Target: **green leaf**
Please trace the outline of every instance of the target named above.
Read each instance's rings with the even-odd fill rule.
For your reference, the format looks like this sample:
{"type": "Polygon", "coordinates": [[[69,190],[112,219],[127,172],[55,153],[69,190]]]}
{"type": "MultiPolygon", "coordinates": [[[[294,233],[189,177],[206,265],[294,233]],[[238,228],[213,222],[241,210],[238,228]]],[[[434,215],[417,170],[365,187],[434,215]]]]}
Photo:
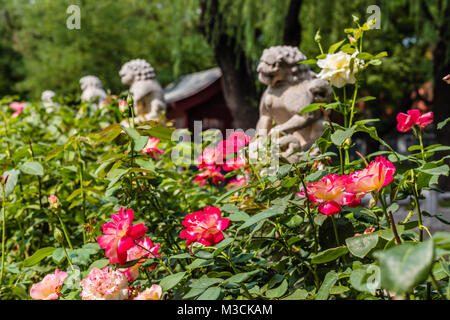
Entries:
{"type": "Polygon", "coordinates": [[[109,260],[107,259],[100,259],[95,261],[89,266],[88,271],[88,273],[94,268],[102,269],[109,264],[109,260]]]}
{"type": "Polygon", "coordinates": [[[333,295],[341,294],[347,292],[351,290],[349,288],[345,286],[342,286],[338,285],[340,286],[334,286],[330,289],[329,293],[333,295]]]}
{"type": "Polygon", "coordinates": [[[304,64],[313,65],[317,63],[317,60],[313,59],[308,59],[306,60],[298,62],[301,64],[304,64]]]}
{"type": "Polygon", "coordinates": [[[398,203],[393,202],[393,203],[388,206],[387,211],[387,212],[391,212],[392,214],[398,211],[400,207],[399,207],[398,203]]]}
{"type": "Polygon", "coordinates": [[[311,258],[311,263],[316,264],[320,264],[328,262],[335,260],[341,256],[347,254],[349,251],[347,247],[343,246],[340,247],[328,249],[318,253],[317,255],[313,255],[311,258]]]}
{"type": "Polygon", "coordinates": [[[428,163],[423,166],[424,167],[417,169],[420,171],[427,174],[434,175],[441,175],[448,176],[449,174],[449,166],[445,164],[440,166],[431,167],[432,163],[428,163]]]}
{"type": "Polygon", "coordinates": [[[331,289],[334,285],[338,279],[338,274],[333,270],[326,274],[325,278],[319,290],[315,299],[318,300],[327,300],[331,289]]]}
{"type": "Polygon", "coordinates": [[[236,274],[226,280],[227,283],[239,283],[245,281],[255,274],[259,273],[259,270],[253,270],[255,271],[240,273],[236,274]]]}
{"type": "Polygon", "coordinates": [[[373,294],[375,294],[376,290],[379,289],[380,285],[379,281],[380,279],[380,274],[379,267],[374,265],[365,266],[365,265],[353,271],[350,275],[350,280],[349,278],[350,283],[356,290],[373,294]]]}
{"type": "Polygon", "coordinates": [[[287,223],[286,221],[286,226],[288,226],[290,228],[295,228],[299,226],[303,223],[303,218],[299,215],[294,215],[287,223]]]}
{"type": "Polygon", "coordinates": [[[238,231],[249,227],[261,221],[272,217],[278,215],[283,214],[285,210],[287,205],[286,204],[284,205],[276,205],[271,208],[269,208],[253,216],[247,221],[237,229],[238,231]]]}
{"type": "Polygon", "coordinates": [[[328,53],[331,54],[335,53],[338,48],[347,40],[345,39],[343,40],[338,42],[334,44],[329,47],[328,53]]]}
{"type": "Polygon", "coordinates": [[[320,109],[320,106],[326,106],[326,103],[314,103],[305,107],[301,110],[300,110],[299,114],[304,114],[310,112],[315,111],[320,109]]]}
{"type": "Polygon", "coordinates": [[[361,60],[370,60],[374,59],[374,56],[371,54],[366,52],[362,52],[357,55],[356,54],[356,58],[360,59],[361,60]]]}
{"type": "Polygon", "coordinates": [[[223,282],[223,279],[219,278],[202,278],[198,279],[194,279],[189,286],[192,288],[207,288],[217,283],[222,282],[223,282]]]}
{"type": "Polygon", "coordinates": [[[66,201],[70,201],[69,202],[75,198],[76,196],[80,195],[83,191],[83,189],[81,188],[79,188],[75,190],[67,197],[66,201]]]}
{"type": "Polygon", "coordinates": [[[134,151],[138,152],[142,150],[147,144],[149,137],[147,136],[141,136],[135,141],[134,150],[134,151]]]}
{"type": "MultiPolygon", "coordinates": [[[[385,230],[380,230],[378,231],[378,235],[382,238],[389,241],[393,239],[394,239],[395,236],[392,229],[383,229],[385,230]]],[[[405,229],[405,226],[403,225],[396,225],[396,229],[399,236],[401,236],[403,233],[405,229]]]]}
{"type": "Polygon", "coordinates": [[[386,51],[382,51],[384,52],[381,52],[373,57],[375,58],[373,59],[377,59],[388,56],[388,53],[386,51]]]}
{"type": "Polygon", "coordinates": [[[11,288],[12,294],[18,297],[22,300],[28,300],[29,298],[28,293],[21,287],[15,286],[11,288]]]}
{"type": "Polygon", "coordinates": [[[197,268],[204,267],[212,264],[213,262],[213,260],[207,260],[199,258],[197,258],[190,264],[186,267],[189,270],[193,270],[197,268]]]}
{"type": "Polygon", "coordinates": [[[22,172],[28,174],[32,175],[36,175],[43,176],[44,172],[44,170],[42,166],[39,162],[33,161],[29,162],[26,162],[22,164],[19,168],[22,172]]]}
{"type": "Polygon", "coordinates": [[[63,248],[57,248],[52,254],[52,256],[53,260],[57,263],[61,263],[66,257],[63,248]]]}
{"type": "Polygon", "coordinates": [[[450,121],[450,117],[448,118],[443,121],[438,123],[437,128],[439,130],[440,130],[450,121]]]}
{"type": "Polygon", "coordinates": [[[227,217],[229,219],[234,222],[235,221],[247,221],[250,217],[249,215],[244,212],[240,211],[241,212],[234,213],[227,217]]]}
{"type": "Polygon", "coordinates": [[[376,97],[370,96],[367,96],[360,98],[356,100],[356,103],[361,102],[365,102],[369,101],[376,100],[376,97]]]}
{"type": "Polygon", "coordinates": [[[317,214],[319,215],[315,215],[313,219],[315,224],[319,226],[322,226],[323,222],[324,223],[328,216],[323,214],[317,214]]]}
{"type": "MultiPolygon", "coordinates": [[[[358,125],[355,131],[355,132],[359,132],[360,131],[365,132],[369,134],[371,138],[377,141],[384,146],[390,150],[397,159],[399,159],[399,155],[383,140],[380,138],[379,137],[377,131],[375,127],[367,127],[364,125],[358,125]]],[[[407,159],[407,157],[404,158],[407,159]]]]}
{"type": "Polygon", "coordinates": [[[183,299],[188,299],[192,298],[201,294],[206,291],[203,288],[199,289],[197,288],[193,288],[187,292],[183,297],[183,299]]]}
{"type": "Polygon", "coordinates": [[[120,124],[116,123],[108,126],[104,129],[97,135],[95,136],[99,137],[98,139],[98,143],[104,142],[105,143],[109,143],[113,141],[117,136],[119,136],[122,131],[120,124]]]}
{"type": "Polygon", "coordinates": [[[406,243],[389,249],[383,252],[379,251],[374,255],[380,260],[381,276],[381,286],[386,289],[394,292],[398,294],[404,294],[411,291],[417,285],[426,280],[432,268],[434,252],[434,244],[432,239],[416,245],[410,243],[406,243]]]}
{"type": "Polygon", "coordinates": [[[3,176],[4,180],[7,176],[8,178],[8,179],[5,185],[5,194],[7,198],[12,192],[13,192],[18,181],[18,176],[19,178],[20,171],[18,170],[12,169],[14,170],[7,171],[3,173],[3,176]]]}
{"type": "MultiPolygon", "coordinates": [[[[340,51],[341,51],[348,54],[353,55],[356,51],[356,49],[351,46],[351,45],[347,43],[348,44],[344,44],[340,49],[340,51]]],[[[352,28],[351,30],[353,30],[352,28]]]]}
{"type": "Polygon", "coordinates": [[[237,188],[235,188],[227,192],[218,198],[215,202],[215,204],[221,203],[220,202],[234,194],[242,189],[246,188],[250,185],[245,185],[237,188]]]}
{"type": "Polygon", "coordinates": [[[266,291],[265,295],[270,298],[278,298],[280,297],[287,291],[288,287],[288,282],[285,278],[282,283],[277,287],[266,291]]]}
{"type": "Polygon", "coordinates": [[[306,300],[306,299],[308,296],[308,292],[304,289],[297,289],[290,295],[282,299],[283,300],[306,300]]]}
{"type": "Polygon", "coordinates": [[[354,127],[343,130],[336,130],[331,136],[331,140],[336,146],[340,146],[344,143],[346,139],[350,138],[353,134],[355,129],[354,127]]]}
{"type": "Polygon", "coordinates": [[[350,252],[355,256],[360,258],[364,258],[377,244],[379,238],[377,233],[368,234],[349,238],[348,237],[345,241],[348,248],[350,252]]]}
{"type": "Polygon", "coordinates": [[[161,126],[157,126],[157,127],[152,128],[147,131],[150,135],[152,137],[160,139],[162,141],[167,140],[165,141],[170,141],[172,137],[172,134],[175,129],[161,126]]]}
{"type": "Polygon", "coordinates": [[[210,287],[202,294],[196,299],[199,300],[216,300],[220,297],[221,293],[221,288],[219,287],[210,287]]]}
{"type": "Polygon", "coordinates": [[[163,291],[167,291],[171,289],[177,285],[183,278],[185,276],[186,272],[180,272],[168,276],[164,278],[160,281],[160,286],[162,287],[163,291]]]}
{"type": "Polygon", "coordinates": [[[134,140],[136,142],[140,140],[141,136],[134,128],[128,127],[122,127],[122,129],[126,132],[128,136],[134,140]]]}
{"type": "Polygon", "coordinates": [[[327,174],[328,174],[328,172],[324,170],[319,170],[312,173],[305,177],[305,182],[312,182],[317,181],[321,178],[327,174]]]}
{"type": "Polygon", "coordinates": [[[180,253],[182,254],[172,255],[174,256],[169,256],[168,259],[184,259],[191,258],[191,255],[188,253],[180,253]]]}
{"type": "Polygon", "coordinates": [[[53,254],[53,252],[57,249],[53,247],[46,247],[38,250],[30,257],[26,259],[22,262],[22,266],[25,267],[30,267],[37,264],[43,259],[53,254]]]}
{"type": "Polygon", "coordinates": [[[372,60],[368,63],[375,66],[381,65],[382,63],[382,61],[378,59],[373,59],[375,60],[372,60]]]}

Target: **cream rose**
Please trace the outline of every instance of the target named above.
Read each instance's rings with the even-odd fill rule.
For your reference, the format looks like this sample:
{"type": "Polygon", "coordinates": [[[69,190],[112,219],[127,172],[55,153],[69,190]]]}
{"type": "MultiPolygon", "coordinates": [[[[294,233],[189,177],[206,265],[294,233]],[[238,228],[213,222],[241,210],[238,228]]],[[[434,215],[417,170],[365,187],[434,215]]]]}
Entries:
{"type": "Polygon", "coordinates": [[[339,52],[334,54],[329,54],[323,59],[319,59],[316,64],[322,69],[318,76],[321,80],[330,81],[331,84],[336,87],[341,88],[347,84],[352,84],[356,82],[356,78],[355,75],[358,70],[358,66],[361,62],[361,60],[355,58],[359,52],[358,51],[351,55],[343,52],[339,52]],[[354,58],[354,65],[352,73],[350,67],[350,63],[352,58],[354,58]]]}

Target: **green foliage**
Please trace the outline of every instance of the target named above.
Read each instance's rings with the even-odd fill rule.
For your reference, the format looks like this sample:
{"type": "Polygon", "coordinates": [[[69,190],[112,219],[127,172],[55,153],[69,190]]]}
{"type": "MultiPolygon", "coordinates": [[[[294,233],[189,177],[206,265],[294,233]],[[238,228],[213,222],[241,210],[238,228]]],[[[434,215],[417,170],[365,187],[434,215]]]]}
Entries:
{"type": "MultiPolygon", "coordinates": [[[[78,104],[69,98],[60,100],[53,113],[47,112],[41,103],[28,103],[20,115],[14,118],[9,107],[12,97],[0,99],[1,124],[0,163],[2,170],[2,202],[1,213],[3,238],[0,282],[2,299],[27,299],[31,286],[56,269],[67,271],[68,277],[61,290],[60,299],[79,299],[79,282],[94,268],[107,267],[118,270],[134,267],[139,276],[128,285],[144,289],[156,284],[162,287],[162,299],[196,299],[203,300],[226,299],[389,299],[394,295],[403,299],[407,293],[417,299],[444,299],[448,294],[449,269],[446,260],[450,251],[449,233],[435,233],[429,241],[424,241],[423,215],[439,218],[437,214],[423,212],[418,204],[423,191],[431,189],[439,177],[449,175],[449,167],[433,155],[449,148],[441,145],[423,146],[420,130],[413,129],[420,143],[410,148],[411,155],[398,155],[380,137],[374,125],[379,119],[353,121],[358,89],[363,86],[366,70],[379,70],[370,61],[384,62],[384,54],[372,54],[361,50],[360,57],[368,60],[357,69],[357,82],[347,84],[355,93],[352,98],[337,91],[335,102],[324,106],[344,115],[344,125],[331,122],[311,150],[303,153],[300,162],[289,164],[282,158],[275,174],[264,174],[270,164],[259,162],[226,174],[226,180],[245,175],[248,185],[227,191],[225,183],[200,185],[193,182],[198,173],[187,163],[176,164],[171,157],[172,150],[179,147],[171,138],[174,129],[170,124],[154,122],[125,126],[119,124],[123,119],[118,110],[118,100],[112,99],[102,110],[89,103],[78,104]],[[331,173],[348,176],[367,167],[365,163],[380,155],[390,159],[396,169],[390,182],[365,192],[370,204],[339,204],[339,212],[328,218],[313,197],[297,196],[307,184],[316,182],[331,173]],[[96,240],[104,233],[102,228],[121,207],[134,209],[134,223],[145,223],[153,244],[159,244],[160,257],[145,256],[127,261],[125,265],[110,264],[96,240]],[[223,240],[207,246],[194,241],[190,246],[180,236],[186,214],[200,211],[214,205],[231,224],[222,232],[223,240]],[[348,151],[356,132],[364,132],[387,148],[354,161],[350,159],[348,151]],[[150,136],[159,138],[163,154],[156,156],[142,152],[150,136]],[[403,221],[397,221],[398,200],[410,198],[411,214],[403,221]],[[317,145],[322,153],[314,156],[311,152],[317,145]],[[340,154],[328,151],[334,145],[340,154]],[[408,221],[415,214],[419,221],[408,221]],[[434,287],[424,291],[427,283],[434,287]],[[58,201],[52,200],[51,195],[57,195],[58,201]]],[[[358,45],[344,41],[325,52],[354,51],[358,45]]],[[[357,42],[368,32],[366,24],[346,31],[359,35],[357,42]]],[[[186,141],[183,146],[190,150],[201,147],[186,141]]],[[[42,5],[55,6],[53,2],[41,1],[42,5]]],[[[333,189],[322,198],[334,197],[333,189]]],[[[248,146],[242,151],[248,155],[248,146]]]]}
{"type": "Polygon", "coordinates": [[[406,243],[377,254],[380,261],[381,275],[381,286],[398,294],[404,294],[409,292],[418,284],[427,279],[432,267],[434,251],[433,240],[429,240],[423,243],[415,245],[406,243]]]}
{"type": "Polygon", "coordinates": [[[32,2],[21,0],[8,3],[3,7],[13,21],[14,46],[22,55],[25,79],[17,84],[16,88],[22,92],[29,92],[32,97],[39,98],[43,88],[52,90],[61,95],[80,92],[78,80],[83,76],[90,74],[98,76],[102,81],[104,88],[116,93],[126,89],[121,83],[118,73],[120,66],[131,59],[139,58],[146,59],[155,67],[158,79],[164,86],[180,75],[204,69],[213,66],[212,54],[206,43],[183,18],[182,2],[141,2],[132,0],[120,1],[56,1],[48,0],[32,2]],[[69,5],[79,5],[81,12],[81,28],[71,30],[66,27],[66,21],[70,15],[65,11],[69,5]]]}

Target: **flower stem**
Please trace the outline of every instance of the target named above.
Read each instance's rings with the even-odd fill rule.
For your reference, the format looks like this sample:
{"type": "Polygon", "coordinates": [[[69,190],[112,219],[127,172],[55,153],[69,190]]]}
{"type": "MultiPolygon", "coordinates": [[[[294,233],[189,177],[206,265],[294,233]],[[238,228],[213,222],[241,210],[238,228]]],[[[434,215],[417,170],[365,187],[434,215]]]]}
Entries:
{"type": "MultiPolygon", "coordinates": [[[[83,174],[85,170],[84,160],[82,158],[81,151],[79,147],[78,150],[78,154],[80,165],[79,178],[80,182],[80,186],[83,202],[82,201],[83,213],[83,221],[85,221],[86,217],[86,195],[84,191],[84,185],[83,174]]],[[[85,233],[85,229],[83,227],[83,243],[86,241],[85,237],[86,237],[85,233]]]]}
{"type": "Polygon", "coordinates": [[[64,245],[62,245],[65,255],[69,263],[72,268],[73,271],[74,268],[70,258],[64,245]]]}
{"type": "Polygon", "coordinates": [[[69,237],[67,231],[65,227],[65,225],[62,219],[58,213],[55,213],[59,220],[64,234],[67,242],[69,246],[70,249],[73,250],[73,247],[69,237]]]}
{"type": "Polygon", "coordinates": [[[317,234],[313,218],[312,217],[310,210],[310,203],[309,199],[308,192],[306,185],[302,176],[300,175],[299,175],[305,193],[305,197],[307,204],[307,209],[308,219],[310,222],[311,226],[313,230],[314,240],[314,252],[317,253],[318,249],[318,243],[317,234]]]}
{"type": "Polygon", "coordinates": [[[383,208],[384,212],[390,223],[392,228],[395,239],[397,245],[399,245],[401,244],[401,240],[398,234],[392,212],[387,210],[386,200],[384,194],[380,194],[380,196],[379,198],[383,208]]]}
{"type": "MultiPolygon", "coordinates": [[[[42,208],[42,185],[41,178],[38,174],[37,179],[38,177],[39,193],[39,204],[41,210],[42,208]]],[[[35,155],[34,157],[34,152],[32,147],[32,143],[31,139],[28,139],[30,151],[33,160],[34,162],[35,155]]]]}
{"type": "Polygon", "coordinates": [[[345,159],[344,161],[342,153],[342,149],[341,147],[337,148],[339,149],[339,157],[340,161],[341,175],[344,175],[345,171],[344,167],[344,163],[345,159]]]}
{"type": "Polygon", "coordinates": [[[340,246],[340,242],[339,238],[338,231],[335,219],[333,215],[331,215],[331,218],[332,222],[335,235],[336,243],[338,248],[340,246]]]}
{"type": "Polygon", "coordinates": [[[420,206],[419,195],[414,171],[412,171],[413,181],[413,194],[415,199],[417,212],[418,216],[419,237],[419,241],[423,241],[423,227],[422,214],[420,206]]]}
{"type": "Polygon", "coordinates": [[[422,158],[422,160],[425,160],[424,148],[422,138],[422,134],[421,130],[418,130],[418,135],[420,146],[422,158]]]}
{"type": "Polygon", "coordinates": [[[358,86],[356,83],[354,93],[353,95],[351,108],[350,113],[349,126],[348,124],[349,129],[352,125],[353,123],[354,112],[354,108],[356,103],[356,99],[358,90],[358,86]]]}
{"type": "Polygon", "coordinates": [[[5,262],[5,249],[6,229],[6,198],[5,185],[2,181],[2,187],[1,185],[2,191],[2,241],[2,252],[0,276],[0,285],[3,284],[3,278],[5,262]]]}

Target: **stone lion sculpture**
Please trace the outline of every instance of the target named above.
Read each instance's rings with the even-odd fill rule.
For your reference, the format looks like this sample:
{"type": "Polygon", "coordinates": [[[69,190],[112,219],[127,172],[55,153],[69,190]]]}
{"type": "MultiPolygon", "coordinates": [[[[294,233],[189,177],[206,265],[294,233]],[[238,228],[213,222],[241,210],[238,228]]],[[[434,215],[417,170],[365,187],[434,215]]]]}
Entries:
{"type": "Polygon", "coordinates": [[[134,59],[124,64],[119,73],[123,84],[130,85],[130,89],[134,102],[135,121],[140,122],[145,122],[151,120],[159,120],[162,114],[166,109],[166,103],[164,99],[164,93],[162,88],[156,79],[154,68],[146,61],[142,59],[134,59]]]}
{"type": "Polygon", "coordinates": [[[100,108],[104,107],[106,98],[107,98],[107,94],[104,90],[101,83],[100,79],[91,75],[80,78],[80,83],[82,91],[81,100],[84,101],[90,101],[94,100],[98,98],[100,108]]]}
{"type": "MultiPolygon", "coordinates": [[[[310,70],[309,65],[298,63],[307,59],[296,47],[288,46],[275,46],[264,50],[257,68],[259,81],[268,86],[261,99],[260,106],[260,116],[256,130],[259,137],[265,132],[272,136],[278,134],[280,135],[279,144],[280,154],[290,162],[297,162],[300,158],[302,152],[308,150],[321,135],[324,129],[324,119],[320,110],[303,114],[298,114],[303,108],[313,103],[329,101],[332,95],[328,83],[318,78],[316,74],[310,70]],[[275,121],[275,126],[271,126],[275,121]]],[[[319,152],[315,149],[314,153],[319,152]]]]}

